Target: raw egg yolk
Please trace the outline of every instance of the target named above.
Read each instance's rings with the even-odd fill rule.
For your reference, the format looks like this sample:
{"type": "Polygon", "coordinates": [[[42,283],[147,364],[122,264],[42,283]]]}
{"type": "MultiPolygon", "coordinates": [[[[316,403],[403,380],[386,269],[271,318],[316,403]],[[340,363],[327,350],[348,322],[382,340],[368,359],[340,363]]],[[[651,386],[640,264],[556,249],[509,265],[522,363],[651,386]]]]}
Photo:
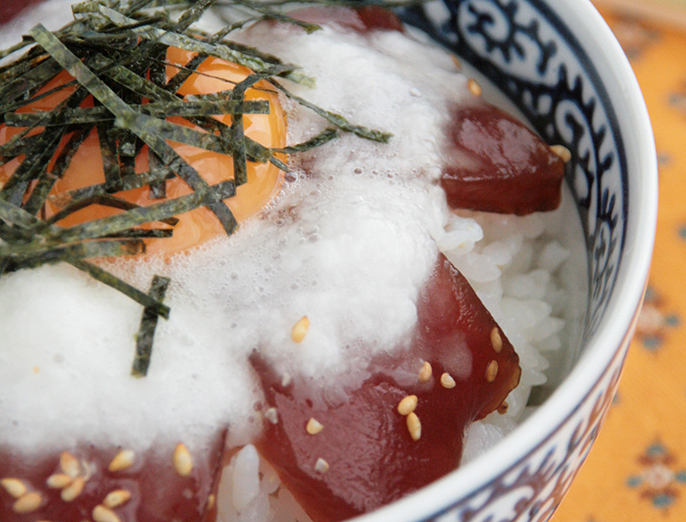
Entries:
{"type": "MultiPolygon", "coordinates": [[[[44,218],[48,218],[62,208],[60,195],[69,191],[105,182],[103,164],[97,132],[94,128],[76,152],[63,176],[55,184],[46,202],[44,218]]],[[[237,187],[235,196],[228,198],[225,202],[239,222],[255,214],[271,201],[280,189],[284,175],[282,171],[270,163],[247,162],[247,183],[237,187]]],[[[145,239],[147,254],[172,254],[200,244],[226,232],[220,222],[208,208],[201,207],[176,217],[180,220],[174,227],[172,238],[145,239]]],[[[263,80],[245,92],[244,100],[265,100],[269,102],[269,114],[243,114],[244,134],[267,148],[282,148],[286,142],[286,127],[284,115],[273,87],[263,80]]],[[[250,69],[219,59],[207,58],[176,92],[182,96],[210,94],[231,89],[250,74],[250,69]]],[[[208,151],[184,144],[168,141],[175,151],[211,185],[234,178],[233,156],[208,151]]],[[[59,221],[58,225],[67,227],[119,213],[119,210],[99,205],[93,205],[74,213],[59,221]]],[[[71,86],[17,111],[51,110],[76,89],[71,86]]],[[[171,47],[167,54],[167,80],[181,70],[173,65],[183,66],[193,58],[194,54],[171,47]]],[[[144,187],[114,194],[117,197],[142,206],[161,201],[150,198],[150,187],[144,187]]],[[[191,193],[191,189],[179,177],[166,181],[166,197],[172,198],[191,193]]],[[[0,167],[0,184],[5,182],[23,159],[22,155],[0,167]]],[[[142,173],[149,170],[147,144],[135,158],[135,172],[142,173]]],[[[43,92],[64,84],[73,79],[64,71],[47,85],[43,92]]],[[[0,144],[5,143],[21,129],[2,127],[0,131],[0,144]]],[[[203,131],[183,118],[169,117],[168,121],[203,131]]],[[[229,126],[232,121],[232,116],[221,114],[213,117],[229,126]]],[[[81,107],[93,106],[89,98],[81,107]]],[[[155,228],[166,228],[164,224],[154,223],[155,228]]],[[[35,129],[29,134],[34,134],[43,129],[35,129]]],[[[66,135],[58,151],[67,141],[66,135]]],[[[55,163],[54,157],[48,169],[55,163]]]]}

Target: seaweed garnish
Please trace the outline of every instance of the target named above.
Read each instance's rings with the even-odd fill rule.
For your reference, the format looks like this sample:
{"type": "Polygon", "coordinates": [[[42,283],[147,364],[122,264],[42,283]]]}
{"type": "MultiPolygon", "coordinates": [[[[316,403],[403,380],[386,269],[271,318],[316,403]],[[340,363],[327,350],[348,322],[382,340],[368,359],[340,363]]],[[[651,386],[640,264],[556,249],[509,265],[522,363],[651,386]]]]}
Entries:
{"type": "MultiPolygon", "coordinates": [[[[146,307],[143,312],[139,331],[136,337],[136,352],[132,368],[132,375],[136,377],[142,377],[146,376],[149,367],[152,350],[154,333],[157,325],[158,317],[154,310],[146,307]]],[[[161,302],[165,295],[170,282],[170,278],[154,275],[149,294],[151,298],[161,302]]]]}
{"type": "MultiPolygon", "coordinates": [[[[37,24],[19,44],[0,52],[0,59],[24,53],[13,61],[0,66],[0,123],[17,129],[0,148],[0,165],[17,160],[19,165],[0,187],[0,276],[13,271],[64,261],[134,300],[144,307],[133,374],[145,376],[158,315],[167,318],[170,308],[162,303],[169,281],[156,275],[149,293],[137,289],[101,267],[97,259],[144,254],[146,238],[172,238],[177,215],[199,207],[210,208],[229,235],[238,225],[226,202],[247,179],[247,162],[269,162],[287,172],[284,156],[304,152],[336,138],[342,132],[352,132],[365,139],[386,142],[391,135],[356,125],[289,92],[282,82],[313,83],[296,65],[283,63],[278,58],[227,39],[233,31],[251,22],[267,18],[295,24],[312,33],[320,27],[295,20],[278,10],[290,1],[140,0],[90,0],[72,6],[74,21],[54,33],[37,24]],[[270,150],[243,134],[243,114],[269,114],[269,102],[244,100],[248,88],[280,92],[324,117],[333,127],[300,144],[270,150]],[[225,91],[209,95],[183,97],[176,92],[207,57],[216,57],[248,67],[252,72],[236,85],[228,83],[225,91]],[[97,134],[106,181],[56,195],[50,194],[58,180],[63,177],[81,146],[92,132],[97,134]],[[167,143],[171,140],[233,157],[234,179],[211,185],[167,143]],[[205,34],[192,26],[213,4],[236,8],[239,16],[215,34],[205,34]],[[68,227],[59,224],[62,219],[93,204],[117,209],[117,214],[68,227]],[[143,207],[124,201],[118,193],[147,186],[153,203],[143,207]],[[194,55],[186,65],[169,64],[165,55],[170,46],[189,51],[194,55]],[[168,198],[166,182],[178,177],[190,187],[191,194],[168,198]],[[25,109],[57,92],[63,101],[50,111],[25,109]],[[147,144],[149,171],[136,173],[135,160],[147,144]],[[217,120],[214,116],[232,114],[230,126],[217,120]],[[193,125],[181,125],[165,119],[173,115],[193,125]],[[167,80],[166,71],[170,65],[179,71],[167,80]],[[66,71],[72,80],[52,81],[66,71]],[[266,80],[272,87],[258,87],[266,80]]],[[[349,2],[311,0],[304,3],[345,5],[349,2]]]]}

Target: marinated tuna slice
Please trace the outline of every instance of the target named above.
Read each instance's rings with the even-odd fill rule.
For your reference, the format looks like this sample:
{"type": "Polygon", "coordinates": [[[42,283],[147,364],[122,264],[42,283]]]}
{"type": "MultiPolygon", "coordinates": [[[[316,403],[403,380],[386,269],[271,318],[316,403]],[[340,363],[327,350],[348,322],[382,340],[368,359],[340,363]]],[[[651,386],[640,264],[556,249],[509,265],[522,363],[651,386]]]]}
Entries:
{"type": "Polygon", "coordinates": [[[96,448],[88,444],[72,450],[53,453],[37,459],[28,459],[4,448],[0,450],[0,519],[4,522],[22,522],[40,520],[75,522],[83,520],[130,522],[197,522],[214,520],[214,496],[224,439],[224,435],[218,435],[210,447],[192,454],[184,444],[169,447],[168,451],[154,450],[141,455],[124,448],[96,448]]]}
{"type": "Polygon", "coordinates": [[[338,521],[376,509],[441,477],[458,466],[462,451],[464,430],[472,421],[483,417],[500,406],[519,380],[520,370],[514,349],[464,278],[442,255],[418,303],[419,319],[411,346],[402,356],[376,360],[368,369],[369,375],[361,386],[345,390],[345,398],[319,390],[309,381],[296,379],[284,385],[281,378],[258,353],[251,358],[264,390],[266,399],[265,430],[257,444],[258,450],[276,470],[285,485],[315,522],[338,521]]]}
{"type": "Polygon", "coordinates": [[[448,204],[454,208],[523,215],[538,211],[549,211],[558,207],[561,200],[561,187],[564,174],[564,161],[538,136],[523,124],[505,112],[487,103],[481,103],[474,106],[454,107],[451,111],[451,118],[447,131],[450,143],[449,160],[442,174],[441,184],[447,195],[448,204]]]}
{"type": "Polygon", "coordinates": [[[391,11],[378,6],[369,5],[357,8],[339,7],[324,7],[320,6],[301,9],[288,13],[288,15],[298,20],[319,25],[334,25],[346,30],[352,30],[359,33],[363,33],[374,30],[393,30],[403,32],[403,25],[399,18],[391,11]]]}

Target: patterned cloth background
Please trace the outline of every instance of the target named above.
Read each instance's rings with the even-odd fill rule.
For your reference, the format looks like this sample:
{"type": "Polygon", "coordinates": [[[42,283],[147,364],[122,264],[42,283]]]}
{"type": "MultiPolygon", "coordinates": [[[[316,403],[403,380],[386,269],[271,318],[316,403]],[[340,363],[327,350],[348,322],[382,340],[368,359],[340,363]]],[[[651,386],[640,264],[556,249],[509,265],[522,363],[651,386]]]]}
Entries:
{"type": "Polygon", "coordinates": [[[685,522],[686,517],[686,27],[673,22],[686,14],[686,2],[673,2],[675,9],[684,9],[669,22],[633,16],[631,6],[628,11],[612,2],[612,6],[598,6],[629,58],[644,94],[654,129],[659,163],[659,203],[657,237],[647,296],[617,396],[590,456],[552,522],[685,522]]]}

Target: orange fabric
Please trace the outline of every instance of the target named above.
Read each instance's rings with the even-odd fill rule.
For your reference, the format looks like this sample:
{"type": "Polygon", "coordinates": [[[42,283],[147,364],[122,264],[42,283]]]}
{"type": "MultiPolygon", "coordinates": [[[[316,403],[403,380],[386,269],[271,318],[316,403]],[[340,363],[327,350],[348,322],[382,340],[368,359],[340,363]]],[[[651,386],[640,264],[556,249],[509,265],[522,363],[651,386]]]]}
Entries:
{"type": "Polygon", "coordinates": [[[659,163],[659,203],[657,236],[648,292],[617,396],[590,456],[559,510],[553,517],[553,522],[628,522],[639,521],[684,522],[686,516],[686,28],[631,17],[614,8],[600,10],[629,57],[644,94],[654,129],[659,163]]]}

